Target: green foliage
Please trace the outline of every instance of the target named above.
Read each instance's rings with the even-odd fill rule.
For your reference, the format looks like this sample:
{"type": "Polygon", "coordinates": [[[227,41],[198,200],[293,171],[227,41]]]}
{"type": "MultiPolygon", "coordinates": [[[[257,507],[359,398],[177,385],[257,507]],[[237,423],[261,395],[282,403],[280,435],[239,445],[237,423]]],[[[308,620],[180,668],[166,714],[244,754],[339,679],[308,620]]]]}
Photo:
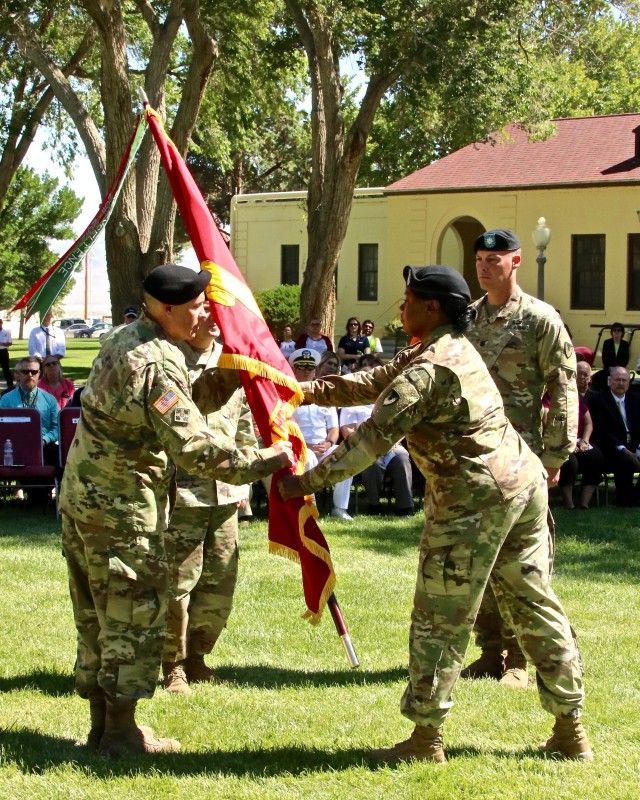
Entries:
{"type": "Polygon", "coordinates": [[[295,333],[300,321],[300,285],[283,285],[255,293],[256,300],[269,328],[275,336],[281,337],[283,326],[287,324],[291,324],[295,333]]]}
{"type": "Polygon", "coordinates": [[[137,707],[140,722],[181,741],[182,752],[165,756],[108,760],[83,746],[89,726],[88,704],[73,692],[75,634],[64,559],[60,556],[60,528],[53,511],[30,513],[11,500],[0,508],[0,592],[3,598],[0,687],[0,797],[15,800],[114,800],[168,800],[179,797],[194,800],[373,800],[451,800],[547,800],[637,800],[638,723],[640,651],[637,645],[638,579],[640,575],[640,540],[637,534],[637,510],[600,507],[580,514],[558,509],[555,588],[577,632],[586,666],[585,724],[597,758],[593,766],[538,757],[534,746],[549,735],[553,719],[541,709],[531,669],[531,685],[527,691],[509,691],[490,680],[457,682],[444,738],[450,761],[445,767],[418,763],[379,769],[365,763],[367,749],[391,745],[408,734],[412,725],[399,713],[399,701],[406,683],[408,630],[422,522],[420,513],[411,520],[360,516],[352,523],[323,519],[321,524],[331,546],[338,581],[336,592],[362,666],[351,671],[327,611],[319,627],[304,623],[299,566],[266,553],[266,524],[258,521],[241,533],[240,571],[233,613],[209,661],[223,680],[219,685],[197,684],[190,697],[172,696],[160,689],[137,707]]]}
{"type": "Polygon", "coordinates": [[[64,240],[73,238],[74,232],[71,225],[81,212],[82,200],[68,187],[58,188],[58,179],[51,177],[46,173],[40,177],[30,168],[20,167],[9,189],[4,206],[0,210],[0,308],[10,307],[59,257],[49,246],[50,240],[64,240]]]}

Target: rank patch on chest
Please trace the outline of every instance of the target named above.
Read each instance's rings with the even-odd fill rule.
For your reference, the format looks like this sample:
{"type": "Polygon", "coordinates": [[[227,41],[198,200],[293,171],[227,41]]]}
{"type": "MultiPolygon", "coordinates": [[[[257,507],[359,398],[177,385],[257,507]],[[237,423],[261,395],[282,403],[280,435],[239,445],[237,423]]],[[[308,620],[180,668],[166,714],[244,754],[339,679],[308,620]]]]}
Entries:
{"type": "Polygon", "coordinates": [[[190,409],[187,408],[177,407],[174,412],[174,421],[179,424],[188,424],[190,417],[190,409]]]}
{"type": "Polygon", "coordinates": [[[179,395],[172,389],[170,389],[161,396],[154,404],[154,406],[160,414],[165,415],[179,400],[179,395]]]}
{"type": "Polygon", "coordinates": [[[525,320],[519,319],[514,319],[516,320],[511,320],[507,326],[509,330],[520,331],[527,331],[529,328],[529,322],[525,320]]]}

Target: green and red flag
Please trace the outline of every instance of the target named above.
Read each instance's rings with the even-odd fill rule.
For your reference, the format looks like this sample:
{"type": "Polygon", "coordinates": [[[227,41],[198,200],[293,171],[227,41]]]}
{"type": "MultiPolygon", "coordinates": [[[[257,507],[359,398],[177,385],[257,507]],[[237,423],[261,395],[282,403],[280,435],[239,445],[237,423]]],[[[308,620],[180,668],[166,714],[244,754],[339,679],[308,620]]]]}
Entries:
{"type": "Polygon", "coordinates": [[[142,122],[142,118],[138,116],[135,129],[131,137],[118,169],[115,179],[106,194],[95,216],[82,234],[50,269],[40,278],[14,306],[12,312],[25,308],[25,315],[27,319],[38,311],[42,317],[51,308],[77,268],[82,264],[83,259],[103,230],[114,208],[127,175],[134,161],[146,129],[142,122]]]}
{"type": "MultiPolygon", "coordinates": [[[[188,168],[164,130],[158,114],[146,105],[145,116],[156,142],[184,224],[202,268],[210,271],[212,278],[206,291],[213,315],[223,335],[224,345],[218,366],[239,370],[243,387],[262,438],[267,443],[288,439],[292,442],[296,465],[289,470],[302,472],[306,450],[300,430],[290,417],[302,400],[302,393],[289,364],[271,334],[251,292],[237,266],[188,168]]],[[[273,476],[269,505],[269,551],[300,563],[307,611],[304,617],[317,624],[335,586],[335,575],[328,545],[317,523],[317,510],[312,498],[283,501],[277,488],[277,481],[283,471],[273,476]]]]}

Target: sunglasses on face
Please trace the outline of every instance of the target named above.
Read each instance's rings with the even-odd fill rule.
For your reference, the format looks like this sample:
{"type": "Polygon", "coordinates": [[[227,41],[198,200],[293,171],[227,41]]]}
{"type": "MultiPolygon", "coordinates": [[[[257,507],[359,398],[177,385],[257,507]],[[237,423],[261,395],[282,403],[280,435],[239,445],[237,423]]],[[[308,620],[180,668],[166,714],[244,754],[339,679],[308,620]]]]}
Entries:
{"type": "Polygon", "coordinates": [[[29,369],[22,369],[21,368],[20,373],[25,376],[34,376],[38,374],[40,370],[36,369],[31,370],[29,369]]]}
{"type": "Polygon", "coordinates": [[[350,324],[349,322],[349,327],[358,327],[358,323],[356,322],[351,322],[350,324]]]}
{"type": "Polygon", "coordinates": [[[316,367],[314,366],[306,366],[296,365],[296,368],[301,371],[312,371],[316,369],[316,367]]]}

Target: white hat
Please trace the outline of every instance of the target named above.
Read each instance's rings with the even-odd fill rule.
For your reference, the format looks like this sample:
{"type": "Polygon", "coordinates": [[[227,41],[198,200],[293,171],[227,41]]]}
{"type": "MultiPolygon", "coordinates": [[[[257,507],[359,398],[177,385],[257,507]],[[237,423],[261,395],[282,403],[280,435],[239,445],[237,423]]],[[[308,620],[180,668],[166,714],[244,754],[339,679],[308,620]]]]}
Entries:
{"type": "Polygon", "coordinates": [[[302,348],[294,351],[289,357],[289,362],[292,367],[297,366],[312,366],[317,367],[320,360],[320,355],[314,350],[307,348],[302,348]]]}

